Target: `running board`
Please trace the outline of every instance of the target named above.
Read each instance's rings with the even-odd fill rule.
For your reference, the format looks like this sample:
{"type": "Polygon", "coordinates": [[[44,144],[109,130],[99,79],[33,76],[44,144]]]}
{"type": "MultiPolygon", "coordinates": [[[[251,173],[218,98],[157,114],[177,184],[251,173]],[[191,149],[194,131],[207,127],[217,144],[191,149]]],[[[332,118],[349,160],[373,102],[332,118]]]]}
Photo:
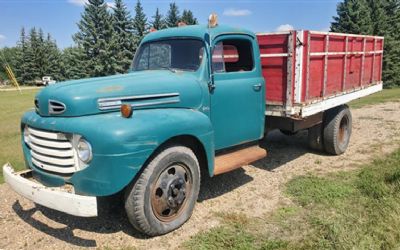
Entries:
{"type": "Polygon", "coordinates": [[[215,160],[214,175],[217,175],[231,171],[263,158],[267,156],[267,151],[259,146],[251,146],[251,147],[240,149],[236,151],[216,156],[215,160]]]}

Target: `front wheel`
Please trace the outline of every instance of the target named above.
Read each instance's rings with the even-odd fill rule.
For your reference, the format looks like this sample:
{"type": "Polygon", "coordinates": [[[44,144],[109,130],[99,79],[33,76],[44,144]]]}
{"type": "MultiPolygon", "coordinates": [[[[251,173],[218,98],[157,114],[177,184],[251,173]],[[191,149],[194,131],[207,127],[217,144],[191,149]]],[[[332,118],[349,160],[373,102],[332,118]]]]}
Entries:
{"type": "Polygon", "coordinates": [[[148,164],[135,182],[127,191],[125,201],[125,207],[130,223],[138,230],[150,236],[155,236],[165,234],[178,228],[187,221],[190,217],[197,199],[200,187],[200,170],[198,161],[192,150],[186,147],[180,146],[173,146],[162,151],[148,164]]]}

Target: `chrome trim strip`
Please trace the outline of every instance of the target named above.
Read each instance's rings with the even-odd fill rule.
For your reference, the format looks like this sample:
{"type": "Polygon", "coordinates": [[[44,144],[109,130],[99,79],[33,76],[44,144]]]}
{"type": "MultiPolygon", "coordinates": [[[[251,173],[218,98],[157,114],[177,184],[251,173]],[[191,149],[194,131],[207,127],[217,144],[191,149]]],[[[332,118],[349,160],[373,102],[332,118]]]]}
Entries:
{"type": "Polygon", "coordinates": [[[176,103],[180,102],[179,95],[181,94],[177,93],[165,93],[163,94],[142,95],[134,96],[115,97],[109,98],[104,98],[98,99],[98,108],[101,110],[105,110],[118,109],[122,105],[122,101],[127,100],[143,100],[150,99],[150,100],[158,98],[162,98],[177,97],[176,99],[172,100],[163,100],[148,102],[130,104],[134,107],[145,107],[147,106],[158,105],[176,103]]]}
{"type": "Polygon", "coordinates": [[[128,100],[147,99],[153,98],[172,97],[179,96],[179,93],[175,92],[173,93],[154,94],[145,95],[129,96],[116,97],[106,98],[102,98],[98,99],[98,102],[118,101],[128,100]]]}
{"type": "MultiPolygon", "coordinates": [[[[133,108],[138,107],[144,107],[156,105],[171,104],[175,103],[179,103],[181,101],[178,99],[174,100],[158,101],[153,102],[139,103],[135,104],[131,104],[131,105],[133,108]]],[[[120,108],[121,104],[118,105],[106,106],[99,108],[102,110],[107,110],[116,109],[120,108]]]]}

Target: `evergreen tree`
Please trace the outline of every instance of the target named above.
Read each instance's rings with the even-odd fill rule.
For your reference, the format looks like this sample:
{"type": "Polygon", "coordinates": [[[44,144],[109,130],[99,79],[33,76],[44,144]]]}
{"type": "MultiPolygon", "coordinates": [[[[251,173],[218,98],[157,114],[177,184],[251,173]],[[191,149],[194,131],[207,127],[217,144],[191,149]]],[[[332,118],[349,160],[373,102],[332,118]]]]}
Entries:
{"type": "Polygon", "coordinates": [[[35,47],[34,48],[34,52],[35,64],[38,69],[38,80],[42,79],[43,76],[47,76],[47,71],[50,62],[47,59],[48,53],[48,49],[45,43],[44,35],[43,30],[39,27],[37,38],[37,43],[35,47]]]}
{"type": "Polygon", "coordinates": [[[79,47],[70,47],[63,50],[62,55],[61,71],[64,79],[70,80],[73,79],[79,79],[89,77],[89,75],[86,71],[86,66],[85,58],[86,58],[84,49],[79,47]]]}
{"type": "Polygon", "coordinates": [[[62,63],[62,56],[60,51],[57,46],[56,42],[52,39],[50,34],[48,34],[47,37],[46,41],[44,42],[45,48],[45,64],[46,66],[44,70],[44,75],[49,76],[51,76],[54,80],[59,81],[63,80],[64,78],[61,71],[62,63]]]}
{"type": "Polygon", "coordinates": [[[153,17],[153,21],[151,22],[152,28],[157,29],[155,30],[160,30],[166,28],[165,23],[162,16],[159,11],[159,7],[158,9],[157,7],[155,15],[153,17]]]}
{"type": "Polygon", "coordinates": [[[113,27],[112,17],[107,10],[107,6],[104,0],[88,0],[88,4],[85,5],[84,11],[78,24],[79,32],[74,35],[74,39],[78,46],[82,47],[86,56],[85,60],[88,67],[88,72],[90,76],[103,76],[115,74],[117,71],[118,66],[116,56],[117,53],[115,33],[113,27]]]}
{"type": "Polygon", "coordinates": [[[383,69],[382,76],[385,87],[400,86],[400,8],[400,0],[345,0],[337,5],[337,17],[334,17],[334,21],[331,26],[332,31],[348,33],[364,34],[385,36],[384,47],[383,69]]]}
{"type": "Polygon", "coordinates": [[[382,36],[384,36],[388,27],[387,26],[388,22],[387,17],[385,11],[385,3],[383,3],[387,0],[367,0],[368,6],[370,10],[370,13],[372,24],[373,29],[371,34],[382,36]]]}
{"type": "Polygon", "coordinates": [[[180,16],[178,7],[175,2],[170,4],[170,7],[167,14],[165,22],[166,22],[167,27],[177,27],[178,23],[180,20],[180,16]]]}
{"type": "Polygon", "coordinates": [[[198,24],[198,23],[197,19],[193,16],[193,14],[191,10],[184,10],[182,14],[181,21],[187,24],[188,25],[194,25],[198,24]]]}
{"type": "Polygon", "coordinates": [[[133,33],[134,29],[133,21],[131,16],[125,5],[122,0],[115,0],[115,4],[113,16],[113,20],[114,30],[116,34],[116,46],[117,54],[116,56],[118,67],[116,71],[119,73],[126,73],[130,66],[136,49],[137,40],[133,33]]]}
{"type": "Polygon", "coordinates": [[[333,17],[334,21],[331,25],[331,31],[336,32],[343,32],[359,34],[372,34],[373,28],[370,11],[366,0],[345,0],[337,5],[337,16],[333,17]]]}
{"type": "Polygon", "coordinates": [[[38,65],[40,53],[41,48],[40,39],[35,27],[34,27],[30,30],[29,35],[29,44],[28,48],[26,52],[26,57],[27,61],[26,64],[27,68],[28,82],[33,83],[33,82],[41,79],[40,72],[40,65],[38,65]]]}
{"type": "Polygon", "coordinates": [[[384,30],[380,34],[385,36],[384,46],[383,75],[383,80],[386,87],[400,86],[400,32],[399,34],[400,26],[400,0],[387,0],[383,6],[386,18],[386,26],[384,26],[384,30]]]}
{"type": "Polygon", "coordinates": [[[28,67],[28,49],[29,43],[28,45],[28,40],[25,33],[25,28],[22,28],[20,32],[20,38],[17,44],[17,51],[16,58],[17,62],[14,68],[17,80],[20,84],[26,84],[29,79],[30,79],[28,67]]]}
{"type": "Polygon", "coordinates": [[[135,7],[135,14],[133,22],[134,29],[137,37],[138,37],[139,40],[141,40],[145,34],[146,31],[147,19],[142,6],[140,0],[138,0],[135,7]]]}

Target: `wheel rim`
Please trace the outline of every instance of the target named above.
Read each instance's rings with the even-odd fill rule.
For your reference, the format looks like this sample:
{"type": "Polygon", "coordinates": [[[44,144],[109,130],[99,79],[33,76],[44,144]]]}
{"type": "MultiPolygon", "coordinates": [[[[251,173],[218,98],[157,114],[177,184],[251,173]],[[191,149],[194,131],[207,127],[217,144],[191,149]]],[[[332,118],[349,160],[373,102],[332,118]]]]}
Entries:
{"type": "Polygon", "coordinates": [[[161,172],[151,190],[151,202],[153,213],[159,220],[167,222],[173,220],[179,216],[186,206],[187,197],[191,196],[192,188],[192,175],[187,166],[183,164],[173,164],[165,169],[161,172]]]}
{"type": "Polygon", "coordinates": [[[349,137],[349,130],[348,132],[349,125],[349,121],[347,116],[345,116],[341,119],[339,127],[339,144],[343,146],[344,145],[346,145],[349,137]]]}

